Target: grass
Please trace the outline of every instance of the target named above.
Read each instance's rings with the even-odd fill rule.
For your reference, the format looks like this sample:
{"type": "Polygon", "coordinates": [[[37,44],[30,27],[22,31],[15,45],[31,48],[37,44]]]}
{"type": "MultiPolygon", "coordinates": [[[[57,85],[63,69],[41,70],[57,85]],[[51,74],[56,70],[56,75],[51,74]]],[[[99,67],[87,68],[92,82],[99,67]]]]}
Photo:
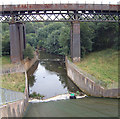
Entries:
{"type": "Polygon", "coordinates": [[[1,88],[4,88],[16,91],[20,92],[24,92],[25,88],[25,74],[23,73],[14,73],[10,74],[5,74],[0,76],[1,81],[0,79],[1,88]]]}
{"type": "Polygon", "coordinates": [[[117,88],[118,86],[118,53],[120,53],[120,50],[119,52],[115,50],[111,49],[106,49],[108,50],[98,51],[100,52],[95,52],[91,53],[83,58],[80,63],[75,63],[79,68],[95,77],[95,78],[103,83],[100,84],[104,87],[111,88],[117,88]]]}
{"type": "Polygon", "coordinates": [[[2,69],[6,68],[4,69],[8,68],[12,68],[16,65],[14,64],[12,64],[10,58],[10,56],[8,55],[6,56],[4,56],[0,57],[0,68],[4,68],[2,69]]]}
{"type": "Polygon", "coordinates": [[[3,56],[1,57],[0,58],[0,62],[2,62],[2,65],[10,64],[10,56],[3,56]]]}

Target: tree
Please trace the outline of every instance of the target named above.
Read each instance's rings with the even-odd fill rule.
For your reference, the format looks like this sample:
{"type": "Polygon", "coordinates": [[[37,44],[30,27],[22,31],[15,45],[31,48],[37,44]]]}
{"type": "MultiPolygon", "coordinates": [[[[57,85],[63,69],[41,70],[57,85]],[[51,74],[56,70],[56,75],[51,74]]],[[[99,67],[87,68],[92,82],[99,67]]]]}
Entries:
{"type": "Polygon", "coordinates": [[[80,33],[81,41],[80,39],[81,45],[81,50],[82,56],[83,58],[85,54],[92,51],[92,40],[94,36],[94,30],[91,26],[95,25],[92,23],[84,23],[84,22],[80,24],[80,26],[81,30],[80,28],[80,33]]]}
{"type": "Polygon", "coordinates": [[[33,49],[28,43],[26,47],[26,48],[23,53],[24,54],[24,58],[27,58],[31,60],[33,57],[34,59],[34,54],[33,49]]]}
{"type": "Polygon", "coordinates": [[[2,55],[9,55],[10,53],[10,45],[9,32],[9,25],[7,23],[3,23],[2,26],[2,55]]]}
{"type": "Polygon", "coordinates": [[[59,40],[60,48],[59,46],[59,51],[61,55],[68,55],[70,52],[70,28],[67,26],[63,27],[59,30],[62,31],[60,33],[59,40]]]}
{"type": "Polygon", "coordinates": [[[95,31],[95,36],[93,40],[93,49],[94,51],[99,50],[105,49],[108,48],[116,47],[118,42],[118,24],[116,23],[97,23],[95,31]]]}

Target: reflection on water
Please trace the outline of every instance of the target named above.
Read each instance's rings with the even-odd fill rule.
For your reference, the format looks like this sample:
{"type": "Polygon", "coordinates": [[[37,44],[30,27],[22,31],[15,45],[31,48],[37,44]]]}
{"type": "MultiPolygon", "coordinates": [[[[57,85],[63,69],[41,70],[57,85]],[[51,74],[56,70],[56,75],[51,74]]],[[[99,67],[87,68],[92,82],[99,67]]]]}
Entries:
{"type": "Polygon", "coordinates": [[[61,94],[68,93],[69,91],[73,92],[80,91],[73,83],[74,82],[71,82],[67,76],[64,62],[63,61],[63,57],[58,56],[49,54],[44,52],[40,52],[40,61],[35,64],[28,72],[29,86],[29,92],[30,94],[34,92],[39,93],[42,95],[44,95],[46,99],[47,98],[52,97],[61,94]]]}

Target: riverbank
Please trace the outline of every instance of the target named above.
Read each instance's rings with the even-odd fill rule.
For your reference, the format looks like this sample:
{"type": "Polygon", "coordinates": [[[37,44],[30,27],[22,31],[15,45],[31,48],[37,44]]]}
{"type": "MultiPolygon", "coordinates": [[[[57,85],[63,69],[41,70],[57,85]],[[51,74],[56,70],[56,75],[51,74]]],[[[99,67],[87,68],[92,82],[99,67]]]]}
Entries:
{"type": "Polygon", "coordinates": [[[96,52],[91,53],[83,58],[80,62],[76,63],[74,63],[76,66],[87,73],[88,73],[92,76],[94,76],[100,83],[101,81],[101,86],[103,86],[105,88],[118,88],[118,55],[120,51],[118,52],[117,50],[111,49],[106,49],[108,50],[104,50],[96,52]]]}
{"type": "Polygon", "coordinates": [[[8,56],[4,56],[0,58],[0,60],[2,63],[1,67],[0,65],[1,70],[0,75],[1,73],[1,78],[0,83],[1,81],[0,85],[1,83],[0,87],[3,88],[4,88],[16,91],[24,92],[25,82],[25,77],[24,73],[26,70],[26,73],[38,59],[36,54],[35,54],[33,59],[30,60],[27,58],[20,62],[16,63],[11,63],[10,61],[10,57],[8,56]]]}
{"type": "Polygon", "coordinates": [[[82,72],[76,65],[67,59],[67,56],[66,58],[66,62],[67,74],[70,79],[85,93],[90,96],[101,97],[105,97],[116,98],[120,98],[120,88],[117,88],[107,89],[101,86],[100,83],[98,85],[93,79],[91,75],[87,75],[82,72]]]}
{"type": "Polygon", "coordinates": [[[1,75],[0,85],[1,83],[2,85],[0,87],[3,88],[12,90],[20,92],[24,92],[25,88],[25,74],[20,72],[18,73],[13,73],[11,74],[12,73],[8,74],[1,75]]]}
{"type": "MultiPolygon", "coordinates": [[[[6,102],[7,101],[6,99],[11,97],[7,97],[6,96],[6,92],[2,91],[4,92],[1,94],[0,94],[2,98],[3,100],[4,98],[5,103],[0,106],[0,118],[5,117],[22,117],[24,113],[25,112],[28,105],[28,98],[29,100],[28,93],[28,82],[27,73],[26,73],[29,68],[37,61],[37,57],[35,54],[35,57],[33,59],[29,60],[28,59],[16,64],[9,63],[7,64],[13,67],[7,67],[3,69],[2,70],[2,71],[0,75],[0,76],[2,80],[0,80],[0,85],[1,83],[2,88],[4,88],[3,90],[9,89],[8,92],[13,92],[13,94],[16,98],[16,94],[15,96],[14,93],[14,91],[19,91],[17,94],[19,95],[19,92],[23,92],[23,96],[16,100],[17,101],[13,100],[6,102]],[[11,90],[15,90],[13,91],[11,90]]],[[[1,68],[3,68],[2,66],[1,68]]],[[[11,94],[9,95],[11,96],[11,94]]]]}

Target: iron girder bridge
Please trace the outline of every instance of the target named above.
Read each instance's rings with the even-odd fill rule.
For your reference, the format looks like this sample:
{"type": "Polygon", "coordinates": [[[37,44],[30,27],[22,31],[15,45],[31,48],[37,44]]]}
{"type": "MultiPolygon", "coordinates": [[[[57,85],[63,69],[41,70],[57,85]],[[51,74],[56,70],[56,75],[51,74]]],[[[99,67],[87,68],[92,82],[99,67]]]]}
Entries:
{"type": "Polygon", "coordinates": [[[58,22],[56,21],[63,22],[70,22],[74,21],[89,22],[119,22],[120,16],[120,5],[104,4],[22,4],[18,5],[1,5],[0,8],[0,22],[4,22],[8,23],[15,22],[46,22],[44,21],[53,22],[58,22]]]}

